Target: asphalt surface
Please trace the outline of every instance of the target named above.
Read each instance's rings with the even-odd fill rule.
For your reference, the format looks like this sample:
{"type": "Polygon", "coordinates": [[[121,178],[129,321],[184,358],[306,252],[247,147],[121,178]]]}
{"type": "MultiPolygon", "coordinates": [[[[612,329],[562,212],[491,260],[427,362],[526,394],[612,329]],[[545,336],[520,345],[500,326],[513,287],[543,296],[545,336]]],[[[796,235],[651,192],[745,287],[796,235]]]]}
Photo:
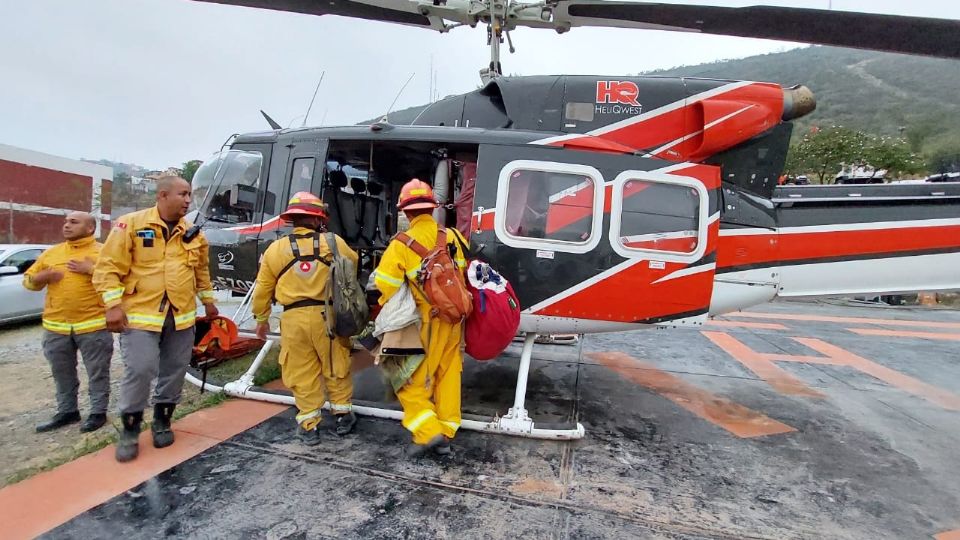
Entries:
{"type": "MultiPolygon", "coordinates": [[[[47,533],[48,538],[154,538],[166,536],[201,538],[884,538],[954,538],[960,522],[960,312],[793,302],[768,305],[699,330],[679,329],[587,336],[580,346],[535,346],[527,403],[534,420],[582,422],[587,438],[576,442],[540,441],[463,431],[455,440],[453,456],[409,460],[402,454],[409,437],[397,422],[361,418],[356,432],[342,439],[328,434],[320,447],[308,448],[296,443],[291,409],[175,467],[47,533]]],[[[518,346],[495,362],[465,364],[463,395],[465,412],[480,414],[504,413],[512,402],[518,346]]],[[[357,375],[357,399],[383,400],[385,395],[378,372],[368,368],[357,375]]]]}

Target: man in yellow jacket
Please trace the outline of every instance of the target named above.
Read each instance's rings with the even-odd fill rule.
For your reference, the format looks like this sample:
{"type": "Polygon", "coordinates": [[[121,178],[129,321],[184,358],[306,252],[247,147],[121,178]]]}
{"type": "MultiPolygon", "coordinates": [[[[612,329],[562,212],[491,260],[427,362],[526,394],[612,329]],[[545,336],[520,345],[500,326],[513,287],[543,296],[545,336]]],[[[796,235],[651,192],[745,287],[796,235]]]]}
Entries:
{"type": "Polygon", "coordinates": [[[113,350],[113,337],[106,329],[103,305],[91,281],[94,265],[102,246],[93,237],[96,227],[95,217],[83,212],[71,212],[66,216],[62,231],[65,241],[46,250],[26,272],[23,281],[24,288],[37,291],[47,288],[42,323],[45,330],[42,345],[44,354],[50,365],[56,389],[57,412],[50,421],[37,425],[36,432],[46,432],[79,421],[78,399],[77,350],[81,353],[89,380],[90,413],[80,430],[84,432],[94,431],[105,425],[110,389],[110,366],[113,350]]]}
{"type": "MultiPolygon", "coordinates": [[[[409,454],[414,457],[432,448],[438,454],[450,453],[449,442],[459,429],[461,420],[462,323],[451,324],[431,316],[431,305],[416,283],[422,260],[412,249],[395,239],[388,246],[374,274],[375,284],[381,293],[380,304],[385,304],[407,279],[422,319],[421,338],[426,354],[406,385],[396,392],[404,411],[403,426],[412,433],[413,441],[409,454]]],[[[432,189],[427,183],[414,179],[403,186],[397,208],[403,211],[411,224],[405,233],[422,246],[431,249],[436,245],[440,227],[431,215],[438,206],[432,189]]],[[[465,268],[467,243],[456,229],[447,229],[447,245],[455,250],[454,260],[460,270],[465,268]]]]}
{"type": "Polygon", "coordinates": [[[338,254],[357,264],[358,256],[340,237],[331,233],[323,234],[328,217],[325,205],[320,199],[307,191],[294,194],[281,218],[294,223],[293,234],[272,243],[264,253],[256,280],[251,309],[257,321],[257,336],[263,340],[270,329],[269,318],[274,300],[285,308],[280,321],[281,339],[280,363],[283,383],[292,391],[297,407],[298,436],[305,445],[317,445],[320,441],[318,426],[322,419],[321,410],[326,400],[324,386],[336,419],[335,434],[342,436],[350,432],[357,421],[352,409],[351,344],[349,339],[329,335],[327,321],[330,296],[330,266],[333,254],[328,242],[332,236],[338,254]]]}
{"type": "Polygon", "coordinates": [[[121,333],[120,342],[125,364],[124,376],[120,386],[119,409],[123,426],[116,450],[116,459],[121,462],[133,460],[139,455],[137,441],[145,409],[148,405],[151,382],[157,380],[154,393],[153,444],[156,448],[169,447],[175,440],[170,424],[174,409],[179,400],[194,341],[197,297],[203,302],[207,317],[217,316],[208,267],[208,245],[205,237],[184,220],[191,201],[191,186],[185,179],[167,175],[157,182],[157,206],[123,216],[117,220],[102,249],[94,271],[93,282],[106,307],[106,323],[109,330],[121,333]]]}

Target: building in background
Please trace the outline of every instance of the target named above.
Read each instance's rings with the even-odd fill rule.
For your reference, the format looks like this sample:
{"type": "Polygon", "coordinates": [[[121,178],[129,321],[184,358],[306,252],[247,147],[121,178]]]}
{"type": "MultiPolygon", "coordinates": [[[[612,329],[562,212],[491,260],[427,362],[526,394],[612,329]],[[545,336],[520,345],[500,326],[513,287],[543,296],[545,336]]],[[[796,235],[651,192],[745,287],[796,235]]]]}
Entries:
{"type": "Polygon", "coordinates": [[[110,228],[111,193],[113,174],[113,168],[105,166],[0,144],[0,243],[57,243],[62,241],[61,229],[64,215],[72,211],[92,212],[98,224],[97,236],[103,240],[110,228]]]}

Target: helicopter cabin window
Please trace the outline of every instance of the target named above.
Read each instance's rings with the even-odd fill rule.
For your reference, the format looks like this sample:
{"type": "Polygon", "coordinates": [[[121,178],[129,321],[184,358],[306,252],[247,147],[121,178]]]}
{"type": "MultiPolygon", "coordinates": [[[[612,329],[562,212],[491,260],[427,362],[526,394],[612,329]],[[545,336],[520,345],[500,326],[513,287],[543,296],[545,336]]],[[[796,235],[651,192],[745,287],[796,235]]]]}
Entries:
{"type": "Polygon", "coordinates": [[[597,209],[602,202],[601,188],[602,179],[598,171],[590,167],[569,164],[530,162],[529,168],[520,162],[514,162],[502,171],[499,192],[506,195],[499,197],[496,227],[504,242],[515,247],[540,248],[579,253],[586,252],[594,247],[599,239],[597,209]]]}
{"type": "Polygon", "coordinates": [[[291,198],[296,193],[304,191],[309,192],[313,192],[312,187],[312,181],[314,172],[315,158],[310,157],[306,158],[296,158],[293,162],[291,174],[290,194],[291,198]]]}
{"type": "Polygon", "coordinates": [[[706,241],[705,190],[693,180],[680,178],[665,180],[634,177],[625,172],[615,183],[612,209],[611,240],[617,252],[630,258],[645,253],[666,260],[686,261],[702,256],[706,241]]]}
{"type": "Polygon", "coordinates": [[[253,217],[261,191],[261,173],[263,158],[259,152],[231,150],[216,154],[199,167],[193,178],[193,198],[201,212],[208,220],[228,223],[248,223],[253,221],[253,217]]]}

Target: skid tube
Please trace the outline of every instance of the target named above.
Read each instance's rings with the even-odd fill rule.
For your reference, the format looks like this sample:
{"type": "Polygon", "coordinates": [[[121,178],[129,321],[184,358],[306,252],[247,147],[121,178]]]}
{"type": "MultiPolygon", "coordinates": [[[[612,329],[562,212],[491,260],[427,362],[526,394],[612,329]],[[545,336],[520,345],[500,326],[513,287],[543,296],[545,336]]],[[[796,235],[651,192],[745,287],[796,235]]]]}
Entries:
{"type": "MultiPolygon", "coordinates": [[[[572,429],[550,424],[537,425],[529,416],[524,404],[533,346],[537,337],[537,333],[527,333],[524,338],[513,405],[505,416],[485,417],[465,414],[461,422],[461,429],[529,438],[552,440],[576,440],[585,437],[585,429],[578,421],[572,429]]],[[[279,391],[262,388],[253,384],[255,375],[266,356],[279,338],[278,334],[271,333],[246,372],[237,379],[219,386],[208,382],[204,383],[189,369],[185,379],[198,387],[216,392],[222,392],[229,396],[295,406],[294,397],[287,391],[279,391]]],[[[403,411],[367,405],[354,404],[353,409],[357,414],[398,421],[403,419],[403,411]]],[[[244,337],[255,337],[254,333],[241,329],[239,334],[244,337]]],[[[322,408],[329,410],[331,404],[327,401],[322,408]]]]}

